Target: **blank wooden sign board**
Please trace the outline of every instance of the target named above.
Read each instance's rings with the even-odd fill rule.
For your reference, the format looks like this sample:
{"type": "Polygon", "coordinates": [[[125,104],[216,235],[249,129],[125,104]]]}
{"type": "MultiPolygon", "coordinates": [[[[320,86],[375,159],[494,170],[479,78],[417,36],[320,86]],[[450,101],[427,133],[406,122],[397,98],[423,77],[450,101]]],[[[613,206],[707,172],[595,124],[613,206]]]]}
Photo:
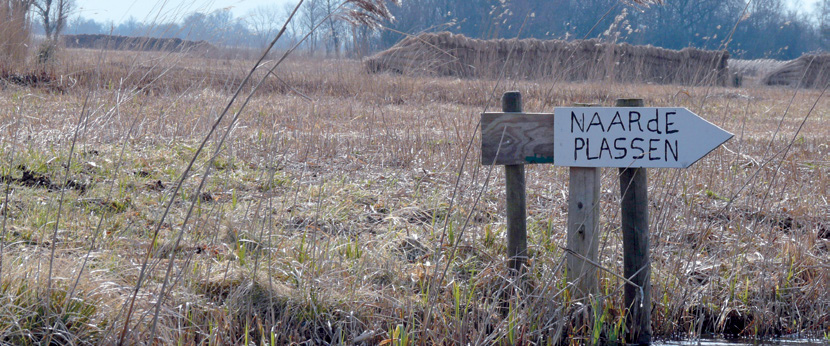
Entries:
{"type": "MultiPolygon", "coordinates": [[[[513,169],[525,164],[551,164],[571,167],[571,185],[569,191],[568,249],[581,259],[569,255],[568,270],[577,269],[578,273],[567,273],[578,298],[597,292],[596,268],[584,263],[597,263],[595,245],[587,238],[595,237],[589,228],[595,228],[599,220],[598,210],[599,173],[588,167],[616,167],[620,169],[621,213],[621,228],[623,232],[626,318],[629,342],[647,344],[651,342],[650,313],[650,266],[648,243],[647,168],[684,168],[688,167],[731,138],[732,134],[710,123],[684,108],[672,107],[643,107],[642,99],[619,99],[614,107],[563,107],[555,109],[554,113],[522,113],[519,108],[501,113],[482,113],[481,118],[481,161],[483,165],[505,165],[513,169]]],[[[507,92],[502,101],[522,98],[518,92],[507,92]]],[[[508,218],[508,229],[515,228],[510,225],[516,217],[508,218]]],[[[507,191],[508,197],[518,191],[507,191]]],[[[517,188],[508,183],[508,190],[517,188]]],[[[524,204],[517,209],[526,210],[524,204]]]]}
{"type": "Polygon", "coordinates": [[[481,118],[482,142],[481,147],[483,165],[505,165],[553,163],[554,151],[554,144],[552,140],[554,136],[554,114],[537,113],[482,113],[481,118]]]}

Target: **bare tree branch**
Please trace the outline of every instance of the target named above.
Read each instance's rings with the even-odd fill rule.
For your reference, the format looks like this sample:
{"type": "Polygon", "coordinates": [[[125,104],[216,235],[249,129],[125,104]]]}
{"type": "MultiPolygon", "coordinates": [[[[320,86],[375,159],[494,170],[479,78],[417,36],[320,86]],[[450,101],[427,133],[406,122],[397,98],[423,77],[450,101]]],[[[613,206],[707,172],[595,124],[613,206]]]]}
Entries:
{"type": "Polygon", "coordinates": [[[47,40],[53,40],[57,38],[66,26],[67,21],[69,14],[75,9],[75,0],[34,0],[32,3],[34,13],[40,20],[43,26],[47,40]]]}

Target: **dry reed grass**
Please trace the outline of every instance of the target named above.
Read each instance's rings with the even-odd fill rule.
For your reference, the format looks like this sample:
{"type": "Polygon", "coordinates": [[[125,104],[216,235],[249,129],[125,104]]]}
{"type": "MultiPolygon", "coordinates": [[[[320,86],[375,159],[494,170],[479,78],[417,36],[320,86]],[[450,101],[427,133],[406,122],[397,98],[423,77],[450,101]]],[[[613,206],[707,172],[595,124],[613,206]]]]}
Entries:
{"type": "MultiPolygon", "coordinates": [[[[503,185],[498,168],[489,179],[466,143],[477,136],[476,121],[481,110],[498,107],[492,92],[497,81],[365,73],[360,62],[344,60],[288,60],[255,96],[214,162],[201,154],[193,172],[216,171],[197,196],[197,181],[186,180],[180,194],[172,195],[173,187],[250,62],[151,52],[108,52],[70,49],[55,70],[64,92],[11,84],[0,92],[0,165],[3,175],[1,287],[5,314],[0,315],[0,341],[33,343],[64,338],[83,344],[113,344],[123,328],[125,304],[137,280],[144,252],[153,249],[147,279],[139,294],[126,341],[149,345],[149,323],[165,277],[163,267],[173,264],[173,283],[164,301],[155,342],[163,344],[324,343],[510,344],[538,342],[609,343],[621,339],[621,280],[605,272],[600,273],[601,293],[594,302],[571,300],[564,274],[567,170],[547,165],[527,167],[530,268],[523,287],[510,287],[505,265],[503,185]],[[69,190],[58,229],[55,285],[48,300],[42,287],[57,210],[57,192],[24,181],[24,173],[60,181],[76,128],[79,136],[67,178],[87,187],[69,190]],[[429,285],[436,266],[449,267],[444,281],[429,285]],[[173,199],[171,214],[161,225],[157,222],[164,203],[173,199]],[[504,310],[501,298],[508,289],[519,293],[504,310]],[[183,225],[190,201],[198,201],[192,221],[183,225]],[[173,246],[179,227],[185,230],[181,244],[173,246]],[[159,226],[159,240],[153,245],[149,236],[159,226]]],[[[821,337],[830,331],[830,239],[828,98],[816,91],[759,88],[735,89],[532,80],[510,82],[509,88],[523,91],[526,111],[551,111],[553,107],[578,103],[611,104],[616,97],[643,97],[648,106],[684,106],[736,134],[736,138],[687,170],[651,170],[654,332],[661,337],[696,337],[719,333],[749,337],[797,335],[821,337]]],[[[601,263],[612,272],[622,272],[615,169],[603,171],[601,263]]],[[[219,141],[208,141],[209,151],[217,148],[219,141]]]]}
{"type": "Polygon", "coordinates": [[[762,84],[763,78],[773,71],[778,69],[788,62],[771,59],[756,59],[752,60],[736,59],[729,59],[729,71],[732,76],[732,86],[740,87],[741,86],[758,86],[762,84]]]}
{"type": "Polygon", "coordinates": [[[728,76],[727,65],[729,54],[725,51],[711,51],[689,48],[677,51],[648,46],[635,46],[625,43],[619,44],[604,42],[595,39],[571,41],[527,39],[480,40],[444,32],[436,34],[428,33],[406,38],[391,48],[367,59],[365,63],[369,71],[444,76],[494,78],[503,72],[507,78],[528,79],[551,78],[566,81],[601,81],[692,85],[725,85],[728,76]]]}
{"type": "Polygon", "coordinates": [[[739,73],[745,76],[754,77],[763,77],[767,75],[771,72],[778,69],[782,66],[787,63],[787,61],[783,61],[771,59],[756,59],[752,60],[738,59],[729,59],[729,68],[730,72],[739,73]]]}
{"type": "Polygon", "coordinates": [[[824,89],[830,85],[830,54],[806,54],[798,58],[790,61],[765,75],[762,81],[765,85],[782,85],[795,87],[824,89]]]}
{"type": "Polygon", "coordinates": [[[23,0],[3,0],[0,4],[0,73],[10,70],[18,68],[26,62],[27,55],[29,51],[30,33],[30,28],[28,12],[29,8],[29,1],[23,0]]]}
{"type": "Polygon", "coordinates": [[[217,50],[216,47],[205,41],[193,41],[176,38],[133,37],[114,35],[91,34],[80,34],[76,35],[65,35],[61,37],[66,48],[98,49],[119,50],[151,51],[192,52],[198,55],[202,55],[209,51],[217,50]]]}

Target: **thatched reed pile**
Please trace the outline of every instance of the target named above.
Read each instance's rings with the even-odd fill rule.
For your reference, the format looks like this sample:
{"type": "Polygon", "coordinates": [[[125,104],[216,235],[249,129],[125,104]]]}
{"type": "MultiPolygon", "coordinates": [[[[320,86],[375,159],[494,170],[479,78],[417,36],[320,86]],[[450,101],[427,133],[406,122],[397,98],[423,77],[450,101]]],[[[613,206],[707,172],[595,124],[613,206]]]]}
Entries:
{"type": "Polygon", "coordinates": [[[758,77],[763,77],[785,65],[788,61],[777,60],[773,59],[756,59],[752,60],[738,59],[729,59],[729,72],[741,74],[745,76],[758,77]]]}
{"type": "Polygon", "coordinates": [[[178,52],[182,51],[195,52],[205,52],[211,50],[215,50],[215,47],[204,41],[192,41],[175,38],[130,37],[126,36],[95,34],[81,34],[79,35],[63,35],[64,43],[67,48],[84,48],[118,50],[145,51],[161,51],[178,52]]]}
{"type": "Polygon", "coordinates": [[[408,37],[389,49],[368,58],[365,62],[369,72],[390,72],[480,78],[497,78],[503,69],[506,77],[523,79],[550,78],[572,81],[600,80],[604,81],[694,85],[707,84],[725,85],[728,78],[727,61],[729,56],[726,51],[710,51],[688,48],[679,51],[647,46],[635,46],[628,44],[604,43],[596,39],[575,41],[522,39],[477,40],[449,33],[437,33],[408,37]]]}
{"type": "Polygon", "coordinates": [[[805,54],[798,58],[790,61],[777,69],[771,72],[763,78],[763,83],[767,85],[783,85],[795,87],[798,86],[804,88],[825,88],[830,82],[830,54],[822,54],[818,55],[812,54],[805,54]]]}
{"type": "Polygon", "coordinates": [[[729,59],[729,71],[732,77],[731,86],[739,87],[744,85],[749,86],[756,86],[761,84],[763,77],[785,65],[789,61],[785,61],[770,59],[755,59],[751,60],[739,59],[729,59]]]}

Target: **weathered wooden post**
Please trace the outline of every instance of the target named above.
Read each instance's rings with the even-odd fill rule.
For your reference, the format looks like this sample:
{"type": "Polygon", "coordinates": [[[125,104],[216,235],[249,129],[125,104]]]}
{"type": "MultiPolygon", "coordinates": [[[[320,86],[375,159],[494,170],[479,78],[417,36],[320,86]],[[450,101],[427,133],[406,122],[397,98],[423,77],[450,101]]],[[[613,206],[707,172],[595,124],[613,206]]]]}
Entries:
{"type": "Polygon", "coordinates": [[[521,93],[512,91],[504,94],[502,100],[502,113],[481,113],[481,164],[486,165],[504,165],[506,182],[507,245],[508,265],[512,273],[520,275],[527,262],[526,204],[524,164],[553,164],[553,114],[544,114],[522,113],[521,93]]]}
{"type": "MultiPolygon", "coordinates": [[[[580,257],[568,252],[567,259],[567,282],[574,284],[571,296],[575,299],[580,299],[598,293],[597,267],[582,258],[597,262],[599,235],[599,212],[601,167],[570,167],[569,173],[568,217],[567,226],[567,248],[581,256],[580,257]]],[[[588,107],[593,105],[585,104],[576,106],[588,107]]]]}
{"type": "MultiPolygon", "coordinates": [[[[624,300],[627,310],[626,321],[629,332],[629,342],[640,344],[650,344],[652,335],[651,322],[651,299],[649,239],[647,169],[638,167],[625,167],[619,169],[620,190],[621,194],[621,227],[623,238],[624,268],[624,276],[637,286],[625,282],[624,291],[624,300]]],[[[615,106],[620,107],[644,107],[643,99],[617,99],[615,106]]]]}
{"type": "MultiPolygon", "coordinates": [[[[511,164],[505,166],[506,190],[507,247],[508,265],[514,274],[520,274],[527,262],[526,204],[525,168],[523,164],[511,164]]],[[[522,113],[522,102],[521,93],[517,91],[511,91],[503,93],[502,102],[502,112],[507,113],[522,113]]]]}

